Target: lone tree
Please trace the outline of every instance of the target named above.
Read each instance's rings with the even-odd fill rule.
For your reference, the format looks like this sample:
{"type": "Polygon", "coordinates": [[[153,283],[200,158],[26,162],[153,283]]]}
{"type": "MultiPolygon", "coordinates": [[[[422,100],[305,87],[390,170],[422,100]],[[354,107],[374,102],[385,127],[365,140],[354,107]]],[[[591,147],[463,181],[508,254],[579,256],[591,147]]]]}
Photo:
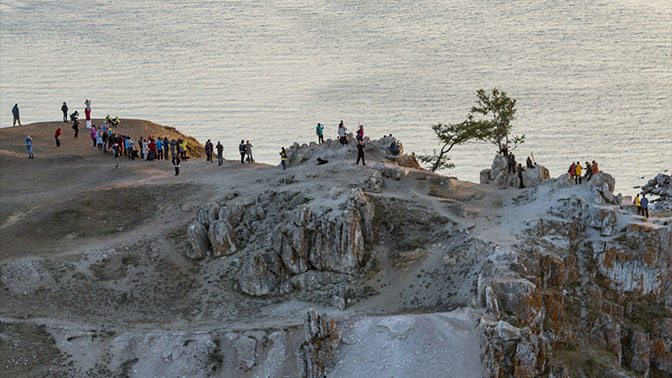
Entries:
{"type": "Polygon", "coordinates": [[[476,124],[465,122],[456,124],[438,124],[431,126],[439,140],[443,145],[441,149],[438,153],[435,149],[431,155],[419,155],[418,158],[421,162],[428,164],[428,169],[433,172],[446,168],[453,168],[454,164],[450,162],[450,158],[448,154],[454,146],[459,145],[471,140],[480,140],[485,136],[476,124]]]}
{"type": "Polygon", "coordinates": [[[524,142],[525,135],[517,136],[511,136],[512,122],[515,118],[516,108],[516,100],[507,96],[506,92],[493,88],[490,94],[483,89],[478,89],[477,94],[478,99],[477,105],[472,108],[465,122],[480,130],[481,136],[479,139],[489,142],[498,146],[498,152],[502,153],[505,146],[508,151],[516,150],[517,146],[524,142]],[[475,116],[481,116],[477,120],[475,116]]]}
{"type": "Polygon", "coordinates": [[[505,146],[508,151],[515,150],[518,145],[524,142],[525,136],[511,136],[511,123],[515,118],[516,109],[515,108],[516,100],[508,97],[505,92],[495,88],[489,94],[483,89],[478,89],[477,94],[478,99],[477,105],[472,107],[465,121],[455,124],[441,124],[433,125],[432,128],[439,140],[442,147],[438,153],[435,149],[432,154],[417,156],[421,162],[428,164],[428,169],[434,172],[441,169],[454,167],[448,154],[454,146],[474,140],[485,141],[497,145],[501,154],[505,146]]]}

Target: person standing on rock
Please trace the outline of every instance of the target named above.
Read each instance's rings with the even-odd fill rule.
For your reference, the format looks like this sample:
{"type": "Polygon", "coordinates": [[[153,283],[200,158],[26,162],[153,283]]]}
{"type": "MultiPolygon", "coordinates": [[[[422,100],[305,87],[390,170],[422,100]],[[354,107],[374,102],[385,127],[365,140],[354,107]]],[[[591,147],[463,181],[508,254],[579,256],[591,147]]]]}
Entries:
{"type": "Polygon", "coordinates": [[[531,156],[528,156],[526,160],[526,164],[527,168],[532,168],[534,167],[533,162],[531,158],[531,156]]]}
{"type": "Polygon", "coordinates": [[[597,162],[593,160],[592,163],[592,174],[599,174],[599,168],[597,162]]]}
{"type": "Polygon", "coordinates": [[[585,177],[587,182],[589,181],[592,176],[592,165],[588,162],[586,162],[586,170],[585,177]]]}
{"type": "Polygon", "coordinates": [[[219,140],[216,146],[216,147],[218,159],[218,166],[221,166],[223,163],[223,145],[222,145],[219,140]]]}
{"type": "Polygon", "coordinates": [[[521,163],[518,164],[517,172],[517,176],[519,180],[519,189],[521,189],[525,188],[523,181],[523,168],[521,163]]]}
{"type": "Polygon", "coordinates": [[[13,108],[12,107],[13,121],[13,127],[16,126],[17,121],[20,127],[21,125],[19,111],[18,104],[15,104],[13,108]]]}
{"type": "Polygon", "coordinates": [[[364,143],[362,140],[359,140],[357,145],[357,149],[358,153],[357,154],[357,158],[356,165],[358,165],[361,158],[361,160],[363,165],[366,166],[364,155],[365,144],[364,143]]]}
{"type": "Polygon", "coordinates": [[[347,129],[344,125],[343,121],[341,120],[338,126],[338,132],[339,140],[342,145],[346,145],[348,144],[347,137],[346,138],[347,129]]]}
{"type": "Polygon", "coordinates": [[[646,194],[642,194],[641,203],[641,205],[642,215],[645,216],[645,221],[648,221],[649,215],[648,203],[649,203],[648,199],[646,198],[646,194]]]}
{"type": "Polygon", "coordinates": [[[508,162],[507,173],[516,173],[516,164],[515,155],[512,153],[508,155],[507,160],[508,162]]]}
{"type": "Polygon", "coordinates": [[[633,202],[633,203],[637,209],[637,215],[642,215],[642,212],[640,195],[639,192],[634,199],[633,202]]]}
{"type": "Polygon", "coordinates": [[[86,129],[91,128],[91,111],[89,107],[87,107],[86,109],[85,107],[85,111],[86,129]]]}
{"type": "Polygon", "coordinates": [[[239,145],[239,151],[241,158],[240,160],[242,165],[244,162],[246,152],[246,148],[244,140],[241,140],[240,144],[239,145]]]}
{"type": "Polygon", "coordinates": [[[32,141],[32,137],[28,134],[26,134],[25,140],[29,159],[34,159],[34,156],[32,146],[33,145],[32,141]]]}
{"type": "Polygon", "coordinates": [[[359,141],[363,141],[364,134],[364,130],[363,125],[360,124],[358,130],[356,134],[356,139],[359,141]]]}
{"type": "Polygon", "coordinates": [[[175,176],[179,176],[180,159],[178,155],[177,154],[173,154],[172,158],[172,162],[175,170],[175,176]]]}
{"type": "Polygon", "coordinates": [[[582,184],[582,175],[581,177],[583,167],[579,164],[581,163],[577,161],[577,162],[574,169],[575,169],[575,184],[582,184]]]}
{"type": "Polygon", "coordinates": [[[63,104],[61,108],[61,110],[63,113],[63,122],[67,122],[68,116],[68,107],[66,103],[67,102],[63,102],[63,104]]]}
{"type": "Polygon", "coordinates": [[[249,142],[251,141],[247,140],[245,145],[247,158],[246,159],[249,163],[253,163],[254,161],[253,154],[252,156],[252,151],[253,145],[249,142]]]}
{"type": "Polygon", "coordinates": [[[324,128],[322,124],[320,123],[318,123],[316,127],[316,133],[318,137],[318,144],[324,143],[323,132],[324,128]]]}
{"type": "Polygon", "coordinates": [[[62,131],[62,128],[59,127],[56,131],[54,135],[57,148],[58,147],[60,147],[60,139],[62,131]]]}
{"type": "Polygon", "coordinates": [[[283,171],[286,170],[286,165],[287,153],[284,147],[281,147],[281,153],[280,151],[281,160],[281,164],[283,171]]]}

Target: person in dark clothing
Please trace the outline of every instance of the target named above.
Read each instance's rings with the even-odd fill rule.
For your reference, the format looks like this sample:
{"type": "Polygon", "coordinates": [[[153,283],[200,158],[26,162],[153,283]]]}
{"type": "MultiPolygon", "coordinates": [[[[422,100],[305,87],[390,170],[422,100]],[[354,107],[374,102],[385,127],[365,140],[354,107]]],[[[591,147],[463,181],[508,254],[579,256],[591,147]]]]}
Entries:
{"type": "Polygon", "coordinates": [[[356,165],[358,165],[361,158],[362,163],[364,166],[366,165],[364,157],[364,153],[365,145],[363,141],[361,140],[359,140],[357,145],[357,149],[358,153],[357,154],[357,158],[356,165]]]}
{"type": "Polygon", "coordinates": [[[532,168],[534,167],[533,162],[530,156],[528,156],[526,160],[526,164],[527,168],[532,168]]]}
{"type": "Polygon", "coordinates": [[[212,157],[213,151],[213,145],[210,139],[208,139],[205,145],[206,158],[206,162],[208,162],[212,163],[213,161],[212,157]]]}
{"type": "Polygon", "coordinates": [[[244,164],[245,156],[246,152],[246,148],[245,141],[241,139],[241,143],[239,145],[239,152],[241,156],[241,164],[244,164]]]}
{"type": "Polygon", "coordinates": [[[513,154],[509,154],[507,158],[508,160],[508,164],[507,173],[516,173],[516,164],[515,155],[513,154]]]}
{"type": "Polygon", "coordinates": [[[281,164],[283,171],[286,170],[286,165],[287,153],[284,147],[281,147],[280,155],[281,157],[281,164]]]}
{"type": "Polygon", "coordinates": [[[115,164],[116,162],[115,168],[118,168],[119,166],[119,158],[121,154],[119,149],[119,145],[117,144],[115,144],[113,148],[114,148],[114,152],[115,164]]]}
{"type": "Polygon", "coordinates": [[[13,126],[16,126],[17,121],[20,127],[21,125],[19,111],[18,104],[15,104],[13,108],[12,107],[13,121],[13,126]]]}
{"type": "Polygon", "coordinates": [[[586,162],[586,170],[585,175],[586,181],[589,181],[592,176],[592,165],[588,162],[586,162]]]}
{"type": "Polygon", "coordinates": [[[61,108],[63,115],[63,122],[67,122],[68,118],[68,107],[66,103],[67,102],[63,102],[63,104],[61,108]]]}
{"type": "Polygon", "coordinates": [[[175,171],[175,176],[179,175],[179,170],[180,160],[178,156],[179,155],[173,154],[172,161],[175,171]]]}
{"type": "Polygon", "coordinates": [[[72,127],[74,131],[74,138],[78,138],[79,127],[79,123],[78,118],[79,117],[75,116],[72,127]]]}
{"type": "Polygon", "coordinates": [[[323,165],[328,163],[328,160],[325,160],[320,157],[319,157],[316,159],[318,163],[316,164],[319,165],[323,165]]]}
{"type": "Polygon", "coordinates": [[[170,144],[168,138],[169,137],[164,137],[163,143],[164,147],[164,160],[169,160],[169,156],[168,153],[170,144]]]}
{"type": "Polygon", "coordinates": [[[170,145],[171,157],[177,156],[176,155],[176,151],[177,141],[176,143],[175,139],[172,139],[170,143],[170,145]]]}
{"type": "Polygon", "coordinates": [[[218,140],[218,144],[216,146],[217,153],[218,159],[218,164],[220,167],[223,163],[223,146],[218,140]]]}
{"type": "Polygon", "coordinates": [[[642,215],[644,215],[646,220],[648,220],[649,215],[649,211],[648,206],[649,201],[646,197],[646,194],[642,194],[642,197],[640,203],[641,203],[642,215]]]}
{"type": "Polygon", "coordinates": [[[522,164],[519,163],[518,166],[517,174],[519,181],[519,189],[525,188],[523,181],[523,169],[522,164]]]}
{"type": "Polygon", "coordinates": [[[501,148],[501,152],[505,158],[506,157],[508,156],[508,147],[505,145],[504,144],[501,148]]]}

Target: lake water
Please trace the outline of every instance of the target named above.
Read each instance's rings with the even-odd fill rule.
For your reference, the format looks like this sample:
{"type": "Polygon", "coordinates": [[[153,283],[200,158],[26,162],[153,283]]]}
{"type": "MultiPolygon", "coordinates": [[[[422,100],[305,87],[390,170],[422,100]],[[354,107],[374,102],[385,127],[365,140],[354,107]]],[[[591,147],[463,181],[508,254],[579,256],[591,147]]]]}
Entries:
{"type": "MultiPolygon", "coordinates": [[[[82,113],[84,98],[93,99],[93,117],[109,115],[145,119],[176,127],[204,142],[207,138],[223,141],[226,157],[236,158],[239,139],[252,139],[258,162],[278,163],[278,149],[295,141],[307,142],[315,139],[314,126],[318,121],[326,125],[327,137],[335,136],[337,123],[342,119],[352,132],[362,122],[368,136],[378,137],[391,132],[402,140],[407,151],[428,152],[437,145],[429,126],[439,122],[460,122],[474,103],[476,89],[500,87],[519,102],[515,131],[526,134],[528,140],[517,152],[520,157],[531,153],[556,176],[564,172],[571,161],[598,160],[602,169],[617,176],[617,189],[631,195],[633,187],[672,167],[672,7],[669,0],[502,1],[454,0],[379,1],[375,2],[332,0],[168,1],[164,0],[66,1],[1,1],[0,9],[0,126],[11,126],[11,106],[19,102],[23,123],[60,119],[62,100],[82,113]]],[[[490,165],[495,146],[475,143],[455,149],[452,155],[456,168],[445,173],[476,182],[480,170],[490,165]]]]}

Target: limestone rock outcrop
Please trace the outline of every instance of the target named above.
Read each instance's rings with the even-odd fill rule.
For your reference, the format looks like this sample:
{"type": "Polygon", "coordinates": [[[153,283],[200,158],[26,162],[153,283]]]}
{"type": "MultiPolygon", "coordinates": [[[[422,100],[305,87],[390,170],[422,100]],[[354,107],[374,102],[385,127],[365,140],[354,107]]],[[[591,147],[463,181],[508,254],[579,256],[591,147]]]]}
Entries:
{"type": "Polygon", "coordinates": [[[188,233],[192,248],[188,257],[201,258],[206,255],[209,245],[213,256],[225,256],[241,252],[241,264],[237,277],[239,289],[247,294],[257,296],[272,294],[276,289],[284,291],[294,286],[279,285],[293,276],[303,274],[310,270],[348,274],[355,274],[361,266],[366,257],[365,243],[373,239],[372,223],[374,215],[373,206],[360,188],[349,190],[334,190],[332,201],[325,202],[315,201],[299,192],[281,191],[268,191],[259,196],[253,203],[209,204],[197,210],[197,222],[189,226],[188,233]]]}
{"type": "Polygon", "coordinates": [[[649,180],[641,189],[643,194],[659,196],[656,198],[651,201],[651,208],[656,212],[668,212],[672,211],[672,179],[670,175],[660,173],[654,178],[649,180]]]}
{"type": "Polygon", "coordinates": [[[300,350],[305,362],[305,368],[304,375],[308,378],[321,378],[326,377],[327,373],[336,364],[336,351],[340,341],[340,333],[337,329],[335,319],[325,313],[319,315],[315,309],[310,309],[306,317],[304,324],[304,335],[305,341],[300,350]]]}
{"type": "MultiPolygon", "coordinates": [[[[519,186],[519,179],[515,171],[509,171],[507,157],[497,153],[494,159],[490,169],[485,169],[480,172],[480,184],[493,184],[499,186],[519,186]]],[[[536,165],[533,167],[524,167],[522,174],[523,178],[523,182],[526,187],[535,187],[539,185],[545,180],[550,179],[550,174],[547,168],[540,165],[536,165]]]]}

